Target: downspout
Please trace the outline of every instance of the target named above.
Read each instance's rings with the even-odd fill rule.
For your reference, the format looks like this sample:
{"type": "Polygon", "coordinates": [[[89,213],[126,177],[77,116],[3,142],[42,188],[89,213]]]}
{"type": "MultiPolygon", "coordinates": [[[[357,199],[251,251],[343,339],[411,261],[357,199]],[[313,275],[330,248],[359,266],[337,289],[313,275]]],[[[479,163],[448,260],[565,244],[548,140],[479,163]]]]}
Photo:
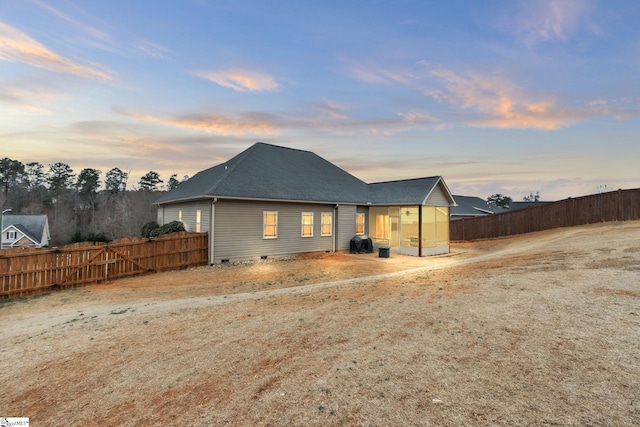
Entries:
{"type": "Polygon", "coordinates": [[[215,219],[215,205],[217,201],[217,197],[215,197],[211,203],[210,217],[209,232],[209,265],[214,265],[215,245],[214,233],[215,219]]]}
{"type": "Polygon", "coordinates": [[[336,253],[336,233],[337,227],[336,229],[337,217],[337,211],[339,206],[337,203],[334,207],[334,219],[332,222],[332,251],[336,253]]]}
{"type": "Polygon", "coordinates": [[[418,209],[419,207],[418,230],[419,252],[418,256],[422,258],[422,224],[423,206],[419,204],[418,209]]]}

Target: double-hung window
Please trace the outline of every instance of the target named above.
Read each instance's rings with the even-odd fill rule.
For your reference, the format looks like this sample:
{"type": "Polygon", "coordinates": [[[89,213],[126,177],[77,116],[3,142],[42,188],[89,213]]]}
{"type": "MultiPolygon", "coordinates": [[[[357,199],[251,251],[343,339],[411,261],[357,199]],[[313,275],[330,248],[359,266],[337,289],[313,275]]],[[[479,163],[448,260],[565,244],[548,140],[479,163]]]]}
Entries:
{"type": "Polygon", "coordinates": [[[332,220],[333,216],[331,212],[324,212],[322,213],[321,214],[321,236],[332,236],[332,220]]]}
{"type": "Polygon", "coordinates": [[[17,232],[15,231],[7,231],[7,237],[5,237],[9,240],[15,240],[17,237],[17,232]]]}
{"type": "Polygon", "coordinates": [[[301,219],[301,237],[313,237],[313,232],[314,212],[302,212],[301,219]]]}
{"type": "Polygon", "coordinates": [[[278,211],[263,211],[263,239],[273,239],[277,238],[278,230],[278,211]]]}

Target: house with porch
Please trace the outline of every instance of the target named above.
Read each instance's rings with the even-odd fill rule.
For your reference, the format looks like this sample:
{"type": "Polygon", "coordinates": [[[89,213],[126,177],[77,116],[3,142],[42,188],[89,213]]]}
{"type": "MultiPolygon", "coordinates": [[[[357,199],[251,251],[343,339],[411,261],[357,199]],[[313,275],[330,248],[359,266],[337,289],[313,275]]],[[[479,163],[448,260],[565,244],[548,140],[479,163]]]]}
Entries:
{"type": "Polygon", "coordinates": [[[181,221],[188,231],[209,232],[209,260],[211,264],[250,259],[264,259],[308,252],[348,250],[352,238],[357,235],[371,237],[375,248],[385,246],[393,253],[419,256],[449,253],[449,208],[456,204],[443,178],[439,176],[368,184],[312,152],[261,143],[256,143],[228,161],[200,172],[157,200],[157,222],[161,225],[174,221],[181,221]]]}

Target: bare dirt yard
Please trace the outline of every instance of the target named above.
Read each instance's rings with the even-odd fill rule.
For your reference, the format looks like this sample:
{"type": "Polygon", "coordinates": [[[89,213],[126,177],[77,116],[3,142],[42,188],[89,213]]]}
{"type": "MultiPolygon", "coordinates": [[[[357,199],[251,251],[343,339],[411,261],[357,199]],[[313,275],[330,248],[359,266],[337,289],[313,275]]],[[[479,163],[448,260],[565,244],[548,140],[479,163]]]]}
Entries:
{"type": "Polygon", "coordinates": [[[29,417],[33,426],[115,426],[162,425],[217,426],[640,426],[640,221],[552,230],[508,239],[452,244],[452,254],[422,259],[392,255],[388,260],[372,255],[332,254],[157,274],[0,303],[0,355],[0,416],[29,417]]]}

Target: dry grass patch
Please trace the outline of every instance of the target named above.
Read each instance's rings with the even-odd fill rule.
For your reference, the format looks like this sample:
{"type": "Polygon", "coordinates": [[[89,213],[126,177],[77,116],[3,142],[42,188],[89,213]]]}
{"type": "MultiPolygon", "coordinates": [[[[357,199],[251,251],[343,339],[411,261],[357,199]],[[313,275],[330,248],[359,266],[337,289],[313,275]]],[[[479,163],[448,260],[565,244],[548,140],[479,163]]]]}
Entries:
{"type": "Polygon", "coordinates": [[[639,271],[600,263],[604,252],[609,260],[623,254],[627,266],[639,263],[640,222],[559,230],[487,242],[456,244],[453,256],[422,259],[394,257],[387,260],[371,256],[332,255],[250,265],[167,273],[23,300],[0,307],[3,326],[0,365],[6,390],[0,399],[0,413],[30,417],[35,425],[162,425],[178,422],[196,426],[227,425],[373,426],[378,425],[632,426],[640,424],[640,324],[639,271]]]}

